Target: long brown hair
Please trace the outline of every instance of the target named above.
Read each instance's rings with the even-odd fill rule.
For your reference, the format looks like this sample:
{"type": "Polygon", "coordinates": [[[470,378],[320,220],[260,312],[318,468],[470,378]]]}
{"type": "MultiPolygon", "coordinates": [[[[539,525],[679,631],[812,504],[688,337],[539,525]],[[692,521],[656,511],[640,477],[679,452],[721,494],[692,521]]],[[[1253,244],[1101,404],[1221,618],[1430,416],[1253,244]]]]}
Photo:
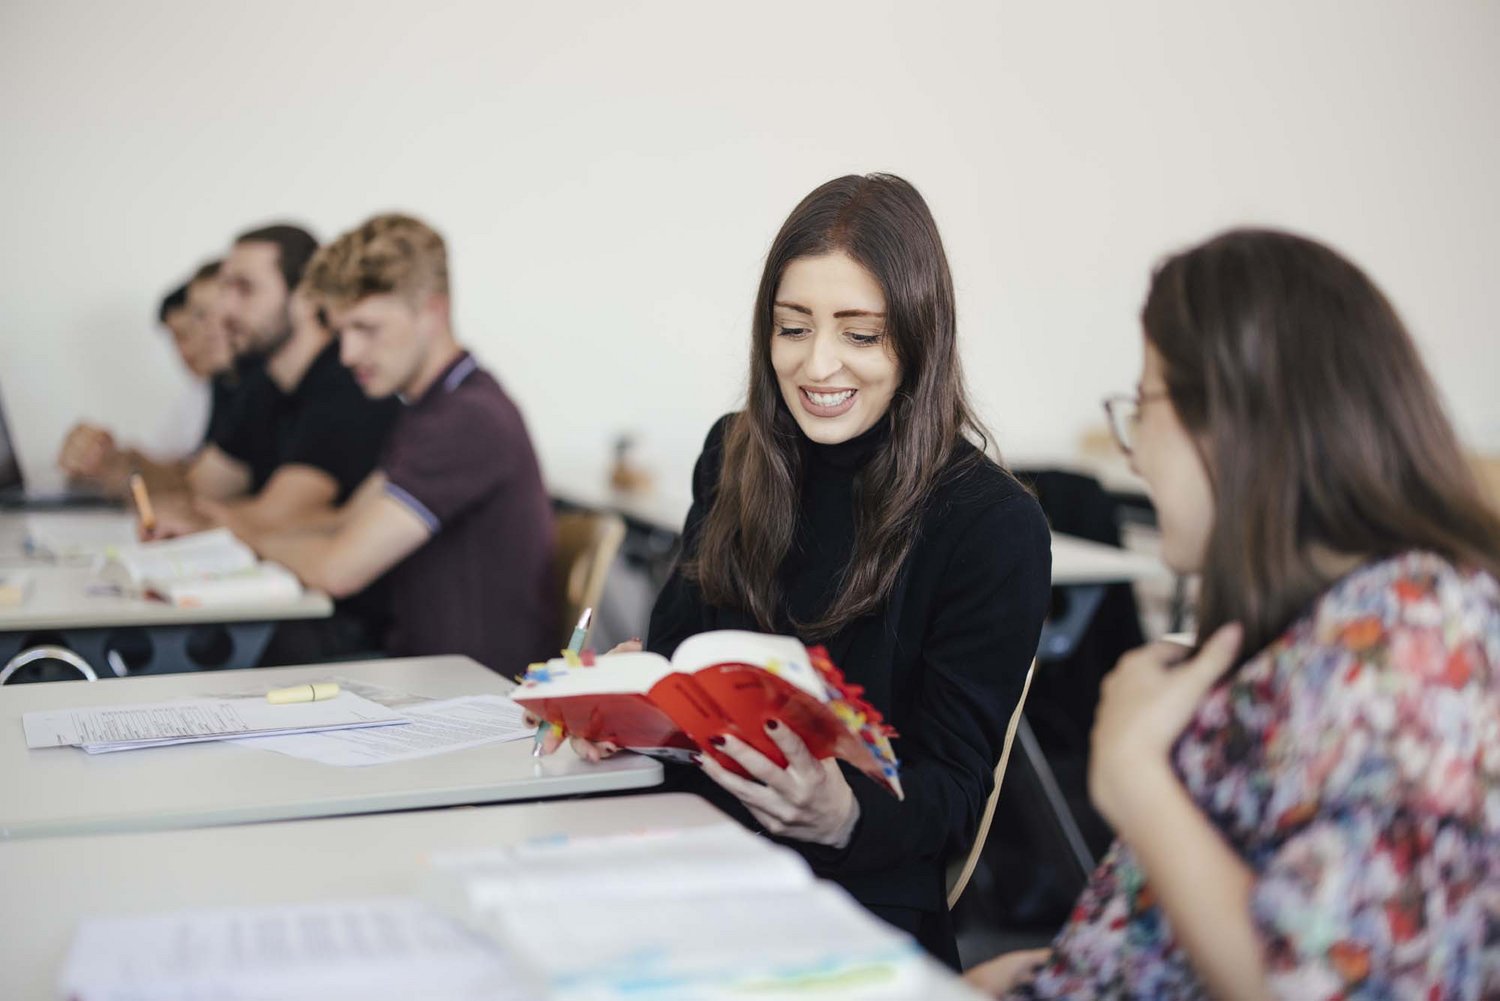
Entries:
{"type": "Polygon", "coordinates": [[[1200,638],[1233,620],[1245,626],[1244,655],[1253,654],[1277,637],[1331,582],[1317,566],[1317,552],[1378,559],[1411,549],[1429,550],[1465,566],[1500,575],[1500,518],[1487,506],[1412,340],[1388,300],[1360,269],[1323,244],[1288,233],[1237,229],[1168,259],[1155,273],[1141,317],[1146,337],[1162,357],[1167,392],[1183,424],[1196,438],[1214,488],[1216,511],[1204,560],[1199,622],[1200,638]]]}
{"type": "Polygon", "coordinates": [[[747,610],[765,630],[775,628],[781,595],[776,575],[790,548],[795,531],[801,474],[800,430],[783,401],[770,358],[775,293],[786,267],[794,260],[841,251],[863,266],[881,286],[886,302],[886,332],[899,364],[901,383],[889,408],[890,437],[863,469],[856,487],[856,544],[835,599],[819,621],[795,624],[809,637],[825,636],[881,606],[890,595],[899,569],[912,548],[923,507],[966,434],[982,445],[987,439],[968,402],[958,357],[953,283],[937,227],[922,196],[905,179],[885,174],[841,177],[823,184],[803,199],[781,227],[768,253],[754,308],[747,406],[727,426],[717,495],[704,523],[697,550],[684,562],[683,573],[699,582],[708,603],[747,610]]]}

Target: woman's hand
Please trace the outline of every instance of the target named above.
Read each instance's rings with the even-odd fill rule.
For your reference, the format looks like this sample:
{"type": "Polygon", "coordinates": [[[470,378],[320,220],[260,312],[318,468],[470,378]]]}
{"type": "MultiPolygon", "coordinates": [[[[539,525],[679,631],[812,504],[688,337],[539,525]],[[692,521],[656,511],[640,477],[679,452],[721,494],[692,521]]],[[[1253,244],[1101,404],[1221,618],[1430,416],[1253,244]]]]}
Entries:
{"type": "Polygon", "coordinates": [[[1141,781],[1143,769],[1170,768],[1169,751],[1208,691],[1235,660],[1244,631],[1233,622],[1219,629],[1193,658],[1187,659],[1188,651],[1176,644],[1158,641],[1131,652],[1104,679],[1092,734],[1089,776],[1089,795],[1106,820],[1118,829],[1134,805],[1134,792],[1149,788],[1150,783],[1141,781]]]}
{"type": "MultiPolygon", "coordinates": [[[[569,738],[560,728],[555,727],[550,729],[540,746],[540,755],[545,756],[554,753],[561,745],[566,738],[579,758],[595,763],[603,760],[618,752],[620,748],[611,741],[595,742],[576,737],[569,738]]],[[[605,655],[618,653],[639,652],[643,649],[642,640],[634,638],[616,645],[605,655]]],[[[540,726],[542,721],[528,712],[524,715],[528,726],[540,726]]]]}
{"type": "Polygon", "coordinates": [[[741,765],[755,780],[737,776],[706,755],[701,758],[701,768],[711,779],[742,801],[759,823],[773,835],[841,848],[847,845],[859,816],[859,805],[835,759],[815,760],[802,739],[774,719],[765,723],[766,732],[788,760],[783,769],[739,739],[728,735],[712,739],[715,748],[741,765]]]}
{"type": "Polygon", "coordinates": [[[998,997],[1028,980],[1039,966],[1045,965],[1050,956],[1050,948],[1042,948],[1016,951],[1000,955],[965,972],[963,977],[970,985],[994,997],[998,997]]]}

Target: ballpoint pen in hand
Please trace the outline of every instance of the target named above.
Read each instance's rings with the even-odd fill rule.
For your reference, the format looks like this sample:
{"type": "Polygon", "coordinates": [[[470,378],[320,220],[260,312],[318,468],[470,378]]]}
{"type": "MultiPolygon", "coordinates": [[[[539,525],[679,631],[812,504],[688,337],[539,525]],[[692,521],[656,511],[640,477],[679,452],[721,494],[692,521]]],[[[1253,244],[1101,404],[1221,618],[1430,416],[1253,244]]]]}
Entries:
{"type": "MultiPolygon", "coordinates": [[[[586,638],[591,621],[592,613],[592,608],[585,608],[570,637],[567,650],[575,654],[581,651],[586,638]]],[[[556,724],[544,720],[539,725],[535,736],[532,757],[539,757],[546,738],[551,731],[555,729],[560,733],[562,729],[556,724]]]]}

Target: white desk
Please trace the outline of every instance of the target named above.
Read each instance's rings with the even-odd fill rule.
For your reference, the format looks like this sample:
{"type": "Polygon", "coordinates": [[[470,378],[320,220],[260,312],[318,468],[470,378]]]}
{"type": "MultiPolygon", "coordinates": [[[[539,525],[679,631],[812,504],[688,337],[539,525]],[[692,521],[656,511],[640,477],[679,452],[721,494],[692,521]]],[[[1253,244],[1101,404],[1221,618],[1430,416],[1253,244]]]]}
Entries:
{"type": "Polygon", "coordinates": [[[572,506],[612,512],[647,529],[675,536],[680,533],[692,502],[690,492],[677,493],[657,487],[641,492],[626,492],[615,490],[604,484],[593,484],[583,477],[556,475],[549,477],[548,488],[551,496],[572,506]]]}
{"type": "Polygon", "coordinates": [[[1170,579],[1171,573],[1157,558],[1058,533],[1052,535],[1052,582],[1055,587],[1067,587],[1092,584],[1128,583],[1153,578],[1170,579]]]}
{"type": "Polygon", "coordinates": [[[172,829],[543,798],[650,787],[663,781],[659,762],[627,753],[593,766],[578,759],[567,747],[545,759],[532,759],[530,740],[489,745],[410,761],[360,767],[322,765],[268,751],[214,742],[182,745],[90,756],[78,748],[26,749],[21,720],[23,712],[44,709],[154,702],[189,696],[264,692],[269,688],[340,676],[396,690],[439,698],[510,691],[512,683],[464,657],[434,657],[242,671],[206,672],[89,682],[62,682],[0,687],[0,839],[172,829]]]}
{"type": "Polygon", "coordinates": [[[178,669],[194,663],[187,653],[188,635],[195,626],[222,625],[229,634],[230,646],[226,667],[253,667],[263,651],[276,622],[329,617],[333,603],[320,592],[305,592],[293,602],[261,603],[183,609],[161,601],[90,592],[97,579],[91,565],[74,563],[60,565],[29,557],[24,550],[28,523],[50,524],[55,534],[66,536],[72,531],[85,538],[104,538],[117,531],[128,539],[133,516],[116,511],[39,513],[0,512],[0,565],[25,572],[32,579],[25,601],[15,606],[0,606],[0,667],[30,644],[29,637],[45,632],[61,632],[65,645],[84,660],[101,678],[115,675],[108,657],[111,632],[121,629],[144,629],[152,645],[151,660],[141,669],[148,672],[160,665],[178,669]]]}
{"type": "MultiPolygon", "coordinates": [[[[225,829],[51,839],[0,844],[0,929],[0,994],[7,998],[49,999],[77,923],[84,917],[205,906],[247,906],[420,893],[428,853],[439,850],[500,846],[557,834],[588,835],[616,833],[646,826],[700,826],[730,822],[698,797],[674,794],[321,820],[225,829]]],[[[932,989],[923,995],[935,1001],[958,1001],[975,997],[959,980],[934,970],[932,989]]]]}

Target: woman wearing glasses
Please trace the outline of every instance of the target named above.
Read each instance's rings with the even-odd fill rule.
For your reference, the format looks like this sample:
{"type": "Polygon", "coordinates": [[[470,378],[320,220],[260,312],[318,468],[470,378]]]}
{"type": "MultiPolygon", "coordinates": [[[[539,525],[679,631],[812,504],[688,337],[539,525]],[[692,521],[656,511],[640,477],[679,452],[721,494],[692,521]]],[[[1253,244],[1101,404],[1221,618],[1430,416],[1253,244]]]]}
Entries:
{"type": "Polygon", "coordinates": [[[1500,660],[1500,519],[1485,506],[1412,342],[1382,293],[1354,266],[1323,245],[1282,233],[1239,230],[1171,258],[1156,273],[1143,311],[1144,359],[1136,397],[1109,402],[1112,426],[1150,490],[1160,518],[1165,560],[1176,570],[1201,573],[1200,646],[1190,653],[1159,643],[1126,656],[1105,683],[1093,737],[1090,794],[1119,835],[1049,950],[1005,956],[969,973],[975,982],[1012,997],[1332,997],[1473,998],[1500,996],[1500,660]]]}
{"type": "MultiPolygon", "coordinates": [[[[646,646],[667,656],[688,636],[712,629],[746,629],[795,635],[827,646],[834,661],[896,729],[905,801],[898,802],[857,771],[813,759],[802,742],[774,719],[764,725],[790,763],[783,769],[730,735],[714,742],[756,778],[743,780],[705,756],[701,769],[674,768],[667,782],[705,795],[745,824],[783,839],[882,918],[911,932],[928,951],[956,967],[957,952],[945,902],[945,861],[975,835],[1009,719],[1035,651],[1050,595],[1049,533],[1037,502],[982,450],[983,438],[967,400],[958,358],[953,286],[937,228],[921,195],[900,177],[840,177],[814,190],[793,211],[771,244],[754,308],[746,407],[714,425],[697,465],[679,565],[655,603],[646,646]]],[[[578,753],[594,758],[610,748],[579,742],[578,753]]]]}

